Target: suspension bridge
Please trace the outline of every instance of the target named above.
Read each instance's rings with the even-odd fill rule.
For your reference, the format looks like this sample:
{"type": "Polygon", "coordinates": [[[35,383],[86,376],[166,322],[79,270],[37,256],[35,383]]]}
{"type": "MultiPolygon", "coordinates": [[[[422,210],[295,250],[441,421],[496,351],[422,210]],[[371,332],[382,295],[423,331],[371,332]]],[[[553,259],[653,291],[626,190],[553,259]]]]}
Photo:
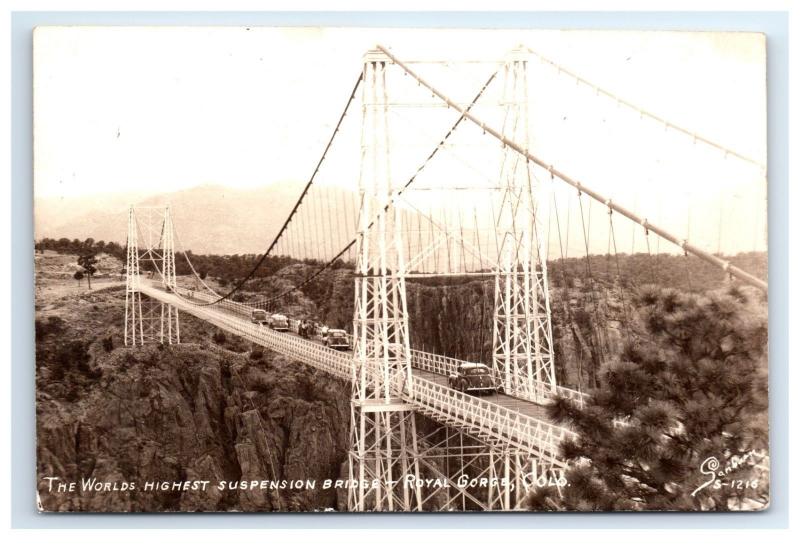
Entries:
{"type": "MultiPolygon", "coordinates": [[[[618,254],[619,222],[627,222],[634,244],[637,231],[648,252],[662,242],[718,268],[732,281],[767,291],[767,283],[723,258],[721,228],[715,253],[603,194],[537,154],[531,143],[529,73],[532,63],[544,64],[592,93],[655,123],[709,153],[751,170],[761,182],[767,174],[760,163],[635,106],[523,47],[489,66],[491,72],[468,92],[445,92],[421,72],[426,63],[405,62],[382,46],[365,53],[362,69],[313,173],[269,246],[246,275],[223,293],[210,287],[196,271],[184,247],[180,250],[193,274],[193,287],[181,286],[176,271],[176,242],[180,242],[171,207],[129,208],[128,219],[125,309],[125,345],[180,342],[180,313],[188,313],[223,330],[352,384],[350,431],[348,509],[352,511],[493,510],[516,510],[530,489],[544,483],[564,486],[560,444],[576,434],[548,420],[546,408],[556,396],[584,405],[587,393],[558,384],[547,261],[585,256],[587,270],[601,237],[593,236],[591,209],[605,213],[607,257],[618,254]],[[463,362],[451,355],[440,355],[411,346],[406,280],[451,276],[485,278],[494,285],[490,367],[501,389],[493,396],[473,396],[450,387],[447,380],[463,362]],[[284,302],[323,273],[342,264],[351,264],[354,293],[351,351],[337,351],[297,334],[297,320],[286,333],[250,321],[253,309],[280,309],[284,302]],[[235,302],[269,257],[282,256],[309,265],[304,279],[268,298],[235,302]],[[321,183],[322,173],[348,120],[355,120],[361,136],[344,162],[358,167],[353,176],[335,175],[321,183]],[[408,107],[424,111],[427,128],[405,127],[394,114],[408,107]],[[584,253],[571,252],[569,216],[580,211],[578,244],[584,253]],[[152,279],[141,274],[146,262],[158,272],[152,279]],[[360,115],[351,116],[354,105],[360,104],[360,115]]],[[[594,300],[621,290],[619,261],[607,287],[588,286],[594,300]]]]}

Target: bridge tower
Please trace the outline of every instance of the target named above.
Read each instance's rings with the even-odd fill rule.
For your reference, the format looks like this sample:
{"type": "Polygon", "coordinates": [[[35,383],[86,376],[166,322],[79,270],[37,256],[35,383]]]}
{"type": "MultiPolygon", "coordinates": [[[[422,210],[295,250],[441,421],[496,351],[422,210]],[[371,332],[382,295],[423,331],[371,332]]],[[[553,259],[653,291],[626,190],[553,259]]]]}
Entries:
{"type": "Polygon", "coordinates": [[[152,275],[161,275],[161,285],[165,291],[173,291],[176,286],[176,278],[174,248],[174,230],[170,207],[139,207],[141,219],[131,205],[128,215],[127,255],[126,266],[126,301],[124,325],[124,342],[126,346],[142,345],[146,342],[166,343],[171,344],[180,342],[180,334],[178,310],[174,306],[142,297],[140,287],[142,282],[151,282],[152,275]],[[147,279],[143,279],[141,274],[142,264],[149,264],[147,279]],[[140,218],[144,228],[142,245],[139,244],[140,218]]]}
{"type": "MultiPolygon", "coordinates": [[[[171,207],[167,205],[164,212],[161,246],[162,247],[161,266],[162,285],[167,292],[174,292],[177,285],[176,278],[174,236],[174,228],[172,218],[171,207]]],[[[159,339],[161,343],[180,343],[180,327],[177,307],[170,305],[161,302],[161,314],[159,339]]]]}
{"type": "MultiPolygon", "coordinates": [[[[548,207],[545,187],[534,180],[531,165],[522,155],[503,146],[500,179],[502,203],[497,219],[496,231],[500,240],[498,262],[499,266],[496,272],[493,338],[493,366],[506,392],[532,401],[543,402],[547,393],[555,391],[556,383],[554,369],[551,320],[547,275],[547,241],[546,236],[548,207]]],[[[528,149],[530,140],[528,106],[527,54],[521,49],[512,51],[504,67],[503,100],[505,108],[504,136],[528,149]]]]}
{"type": "Polygon", "coordinates": [[[421,510],[422,506],[421,492],[418,485],[407,486],[403,479],[407,476],[418,478],[420,474],[414,411],[401,397],[413,389],[408,329],[403,247],[400,219],[395,208],[389,205],[392,189],[389,152],[388,110],[386,74],[390,59],[380,51],[369,51],[364,58],[362,93],[362,157],[359,187],[361,206],[359,219],[355,286],[353,388],[351,407],[351,449],[349,453],[349,478],[356,486],[348,489],[348,507],[350,511],[378,510],[399,511],[421,510]]]}
{"type": "Polygon", "coordinates": [[[133,206],[130,206],[128,213],[128,228],[126,246],[127,250],[126,269],[126,286],[124,328],[124,342],[126,346],[131,345],[144,344],[144,336],[142,314],[142,299],[139,285],[141,281],[140,276],[138,238],[133,206]]]}

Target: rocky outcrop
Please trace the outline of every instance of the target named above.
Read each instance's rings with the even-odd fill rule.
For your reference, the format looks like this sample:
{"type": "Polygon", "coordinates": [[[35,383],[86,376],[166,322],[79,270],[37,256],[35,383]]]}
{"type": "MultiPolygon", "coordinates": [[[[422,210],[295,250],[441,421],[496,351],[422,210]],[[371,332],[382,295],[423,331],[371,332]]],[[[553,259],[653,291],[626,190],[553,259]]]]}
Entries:
{"type": "MultiPolygon", "coordinates": [[[[350,386],[312,369],[268,352],[237,353],[209,344],[189,343],[175,346],[122,349],[94,353],[87,365],[94,379],[82,381],[75,400],[64,398],[63,382],[77,381],[78,375],[68,372],[53,380],[48,368],[59,365],[45,343],[40,354],[40,378],[37,399],[37,417],[39,495],[44,511],[226,511],[317,510],[337,507],[336,491],[317,488],[257,489],[218,488],[217,483],[236,484],[244,481],[337,479],[347,451],[350,386]],[[57,492],[58,483],[75,483],[76,490],[68,494],[57,492]],[[209,481],[204,491],[190,487],[194,481],[209,481]],[[191,484],[176,490],[174,483],[191,484]],[[58,481],[44,479],[58,476],[58,481]],[[109,483],[112,490],[102,490],[109,483]]],[[[187,331],[193,324],[188,317],[181,326],[187,331]]],[[[67,326],[60,336],[75,334],[67,326]]]]}
{"type": "MultiPolygon", "coordinates": [[[[600,369],[620,353],[623,343],[623,328],[628,336],[637,329],[635,311],[632,305],[634,290],[608,279],[591,281],[575,276],[568,286],[561,283],[551,287],[550,300],[556,368],[559,384],[581,389],[596,388],[600,369]]],[[[493,348],[494,279],[474,280],[468,278],[408,280],[406,287],[411,347],[472,361],[490,362],[493,348]]],[[[322,273],[311,282],[283,298],[281,310],[294,317],[318,320],[333,327],[351,329],[353,314],[353,277],[349,269],[332,269],[322,273]]],[[[283,268],[276,276],[249,286],[255,290],[247,299],[253,299],[285,292],[287,286],[299,286],[316,269],[304,264],[296,264],[283,268]]]]}
{"type": "MultiPolygon", "coordinates": [[[[623,326],[628,336],[636,330],[637,315],[632,306],[632,295],[617,287],[597,283],[591,288],[587,287],[551,290],[550,301],[555,359],[559,384],[582,389],[596,386],[598,373],[602,366],[619,355],[623,345],[623,326]]],[[[491,361],[493,338],[494,287],[492,281],[475,281],[449,286],[427,286],[411,282],[408,287],[408,307],[412,345],[418,348],[467,360],[487,362],[491,361]]]]}

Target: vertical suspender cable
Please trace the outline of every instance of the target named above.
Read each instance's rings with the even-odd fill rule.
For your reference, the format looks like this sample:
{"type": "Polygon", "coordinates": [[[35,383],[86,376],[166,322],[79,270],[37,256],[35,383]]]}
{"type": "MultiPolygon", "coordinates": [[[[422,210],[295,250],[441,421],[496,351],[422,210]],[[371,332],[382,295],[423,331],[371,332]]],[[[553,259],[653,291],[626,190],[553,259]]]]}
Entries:
{"type": "Polygon", "coordinates": [[[406,64],[401,61],[384,47],[380,45],[376,47],[385,54],[409,75],[452,108],[462,113],[462,117],[470,120],[484,131],[500,141],[539,166],[546,169],[565,183],[588,194],[592,198],[611,207],[617,212],[637,223],[644,225],[661,237],[681,247],[685,252],[689,252],[714,265],[746,283],[756,287],[765,292],[769,290],[766,282],[754,276],[722,259],[711,254],[685,240],[681,241],[678,237],[660,227],[647,222],[639,216],[589,188],[535,156],[527,149],[507,138],[450,99],[423,79],[406,64]]]}
{"type": "Polygon", "coordinates": [[[266,251],[248,274],[237,283],[228,293],[213,301],[208,303],[197,305],[204,306],[213,305],[229,298],[237,291],[251,278],[264,262],[284,233],[314,181],[317,174],[340,129],[342,123],[361,83],[363,78],[363,74],[359,74],[344,109],[341,114],[333,133],[326,146],[309,180],[303,190],[298,200],[276,236],[266,251]]]}

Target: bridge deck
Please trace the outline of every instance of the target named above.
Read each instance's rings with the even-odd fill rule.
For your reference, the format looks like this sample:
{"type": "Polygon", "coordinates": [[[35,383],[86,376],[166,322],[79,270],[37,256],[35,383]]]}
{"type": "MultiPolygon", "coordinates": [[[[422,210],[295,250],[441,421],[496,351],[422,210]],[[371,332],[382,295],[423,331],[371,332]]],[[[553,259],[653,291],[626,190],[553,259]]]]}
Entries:
{"type": "MultiPolygon", "coordinates": [[[[557,466],[564,466],[559,456],[559,444],[565,437],[575,437],[573,431],[548,423],[545,406],[502,394],[477,397],[448,388],[446,375],[426,369],[414,369],[414,389],[402,397],[418,411],[441,423],[461,430],[469,435],[502,448],[528,451],[557,466]]],[[[209,297],[180,289],[178,294],[167,292],[143,282],[140,288],[143,294],[172,305],[234,334],[349,381],[353,372],[351,353],[336,351],[312,340],[308,340],[291,333],[280,333],[250,322],[250,308],[242,304],[226,301],[212,307],[198,305],[196,301],[209,297]]]]}
{"type": "MultiPolygon", "coordinates": [[[[534,418],[543,421],[549,421],[546,412],[546,406],[538,404],[503,394],[496,394],[476,396],[477,398],[534,418]]],[[[447,377],[441,374],[423,370],[415,369],[413,373],[415,378],[422,378],[446,387],[448,386],[447,377]]]]}

